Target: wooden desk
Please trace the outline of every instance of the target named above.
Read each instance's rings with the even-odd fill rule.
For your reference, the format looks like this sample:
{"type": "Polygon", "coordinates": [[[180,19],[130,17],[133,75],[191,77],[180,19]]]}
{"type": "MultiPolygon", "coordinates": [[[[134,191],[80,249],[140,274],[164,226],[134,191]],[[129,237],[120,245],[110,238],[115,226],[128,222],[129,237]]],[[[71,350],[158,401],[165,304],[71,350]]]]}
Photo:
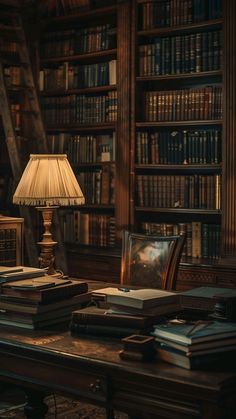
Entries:
{"type": "Polygon", "coordinates": [[[153,419],[157,418],[188,419],[198,418],[207,419],[232,419],[236,417],[236,402],[235,398],[236,382],[236,365],[233,366],[234,372],[220,371],[209,372],[189,371],[158,361],[150,363],[128,362],[120,360],[118,352],[121,347],[120,342],[112,339],[82,338],[72,338],[68,332],[42,331],[32,332],[18,331],[17,329],[7,330],[2,329],[0,333],[0,380],[23,386],[28,396],[28,405],[25,410],[28,418],[36,419],[43,418],[47,409],[42,402],[45,394],[53,393],[64,394],[99,405],[105,406],[107,410],[107,418],[112,418],[112,408],[127,412],[131,417],[153,419]]]}

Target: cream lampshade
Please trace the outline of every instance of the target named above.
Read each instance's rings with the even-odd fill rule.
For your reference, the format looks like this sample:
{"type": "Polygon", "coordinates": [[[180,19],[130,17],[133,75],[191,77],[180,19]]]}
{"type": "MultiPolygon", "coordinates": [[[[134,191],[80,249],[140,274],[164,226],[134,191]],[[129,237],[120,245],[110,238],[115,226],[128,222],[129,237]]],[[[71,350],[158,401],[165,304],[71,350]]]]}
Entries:
{"type": "Polygon", "coordinates": [[[65,154],[32,154],[19,182],[13,197],[13,203],[20,205],[36,206],[37,209],[42,212],[44,231],[42,241],[38,242],[41,248],[41,252],[39,258],[39,266],[46,269],[48,274],[53,275],[56,273],[54,266],[54,254],[53,250],[57,242],[53,241],[51,232],[52,216],[54,210],[60,206],[65,206],[80,205],[84,203],[84,197],[80,187],[65,154]]]}

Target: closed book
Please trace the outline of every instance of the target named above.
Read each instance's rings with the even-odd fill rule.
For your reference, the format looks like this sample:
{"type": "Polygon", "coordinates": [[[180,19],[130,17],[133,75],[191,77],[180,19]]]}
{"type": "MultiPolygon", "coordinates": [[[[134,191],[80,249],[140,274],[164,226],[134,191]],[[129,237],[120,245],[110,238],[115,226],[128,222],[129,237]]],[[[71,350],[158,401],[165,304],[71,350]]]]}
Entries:
{"type": "Polygon", "coordinates": [[[179,301],[179,297],[177,293],[156,289],[150,289],[146,288],[138,289],[131,289],[124,287],[118,288],[114,288],[109,287],[97,290],[92,295],[105,295],[107,303],[112,304],[118,304],[121,306],[132,307],[140,309],[152,308],[163,304],[175,303],[179,301]]]}
{"type": "Polygon", "coordinates": [[[180,304],[182,308],[187,309],[207,311],[214,311],[215,301],[214,297],[218,295],[227,294],[231,294],[232,296],[236,296],[236,290],[234,289],[215,287],[198,287],[190,290],[181,292],[179,293],[180,297],[180,304]]]}
{"type": "Polygon", "coordinates": [[[171,303],[159,305],[151,308],[143,309],[136,308],[132,307],[123,306],[116,304],[110,304],[109,306],[111,311],[116,314],[139,315],[151,316],[151,317],[155,316],[156,318],[167,314],[175,313],[181,310],[180,305],[177,301],[177,303],[173,302],[175,303],[171,303]]]}
{"type": "Polygon", "coordinates": [[[157,317],[149,317],[141,315],[115,314],[109,309],[100,308],[95,306],[91,306],[77,310],[72,312],[72,321],[76,324],[84,324],[108,326],[116,326],[136,328],[144,328],[149,326],[153,324],[156,318],[157,317]]]}
{"type": "Polygon", "coordinates": [[[227,338],[236,336],[236,323],[226,322],[211,321],[209,322],[202,322],[202,324],[199,324],[199,328],[195,325],[187,323],[181,323],[177,324],[167,323],[156,325],[155,324],[154,329],[153,336],[162,338],[166,338],[174,342],[182,342],[187,344],[191,344],[195,342],[205,342],[214,340],[227,338]]]}
{"type": "Polygon", "coordinates": [[[166,346],[171,347],[180,351],[187,353],[204,353],[211,350],[214,351],[220,351],[225,349],[223,348],[228,348],[234,346],[236,347],[236,336],[234,337],[225,338],[209,341],[196,343],[188,344],[181,342],[174,342],[169,339],[157,337],[156,340],[157,344],[161,346],[162,347],[166,346]]]}
{"type": "Polygon", "coordinates": [[[206,369],[209,367],[220,365],[221,366],[230,366],[235,360],[236,351],[235,349],[228,352],[226,357],[225,352],[219,352],[208,354],[199,355],[193,356],[186,356],[185,354],[178,351],[174,349],[169,347],[170,348],[159,348],[157,351],[157,358],[164,361],[181,367],[189,370],[206,369]]]}
{"type": "Polygon", "coordinates": [[[13,312],[29,314],[34,314],[49,313],[55,310],[64,308],[69,307],[75,310],[81,308],[87,304],[91,301],[91,292],[79,294],[72,297],[66,298],[62,300],[54,302],[51,302],[47,304],[41,304],[36,301],[31,301],[23,299],[17,299],[13,297],[4,296],[0,296],[0,310],[5,310],[8,312],[13,312]]]}
{"type": "Polygon", "coordinates": [[[53,287],[41,289],[27,289],[21,290],[14,287],[9,287],[11,286],[6,287],[4,283],[1,289],[2,296],[6,295],[18,298],[19,299],[23,298],[33,300],[38,302],[45,303],[67,298],[77,294],[83,293],[88,291],[88,286],[86,282],[80,281],[71,281],[70,283],[59,285],[53,287]]]}
{"type": "Polygon", "coordinates": [[[70,314],[67,315],[62,317],[58,317],[51,319],[49,319],[32,324],[30,324],[18,321],[7,319],[0,319],[0,325],[23,328],[24,329],[35,330],[40,329],[44,329],[51,326],[56,324],[69,322],[70,318],[70,314]]]}
{"type": "Polygon", "coordinates": [[[0,283],[6,282],[15,281],[19,279],[23,279],[40,277],[46,274],[45,270],[44,269],[31,267],[25,266],[17,266],[17,271],[4,273],[0,273],[0,283]]]}
{"type": "Polygon", "coordinates": [[[68,306],[66,307],[58,308],[54,310],[52,310],[48,312],[32,314],[30,313],[22,313],[10,311],[0,312],[0,322],[3,320],[10,321],[14,322],[13,321],[27,324],[31,324],[36,325],[40,323],[45,321],[45,322],[50,320],[51,319],[59,318],[67,316],[70,318],[71,314],[75,307],[68,306]]]}
{"type": "Polygon", "coordinates": [[[19,266],[13,267],[4,266],[0,266],[0,279],[1,277],[1,276],[6,274],[18,272],[22,272],[23,271],[23,267],[19,266]]]}
{"type": "Polygon", "coordinates": [[[78,324],[71,321],[70,326],[70,330],[72,335],[75,336],[82,334],[86,334],[98,336],[104,336],[119,337],[119,338],[127,336],[134,334],[143,334],[148,333],[151,331],[148,329],[143,329],[128,327],[116,326],[108,325],[104,325],[82,324],[78,324]]]}

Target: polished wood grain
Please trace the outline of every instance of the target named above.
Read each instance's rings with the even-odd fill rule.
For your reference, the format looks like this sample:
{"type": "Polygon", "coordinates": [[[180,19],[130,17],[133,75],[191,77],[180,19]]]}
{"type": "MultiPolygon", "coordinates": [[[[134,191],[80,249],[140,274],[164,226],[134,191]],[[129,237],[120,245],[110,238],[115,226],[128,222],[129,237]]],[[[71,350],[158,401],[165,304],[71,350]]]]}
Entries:
{"type": "Polygon", "coordinates": [[[119,354],[122,345],[120,341],[108,338],[83,337],[75,338],[71,337],[69,332],[59,330],[49,331],[23,332],[15,330],[1,329],[0,334],[0,377],[3,382],[10,382],[22,386],[28,394],[28,404],[25,411],[28,418],[41,419],[45,417],[45,407],[42,403],[44,394],[55,393],[64,394],[105,407],[107,412],[107,418],[112,419],[113,409],[127,412],[131,417],[148,418],[192,419],[196,418],[209,419],[233,418],[236,413],[236,405],[234,396],[236,388],[236,366],[232,365],[228,370],[223,370],[218,364],[212,372],[190,371],[156,360],[144,363],[134,361],[128,362],[120,359],[119,354]],[[37,416],[34,410],[37,406],[37,416]]]}

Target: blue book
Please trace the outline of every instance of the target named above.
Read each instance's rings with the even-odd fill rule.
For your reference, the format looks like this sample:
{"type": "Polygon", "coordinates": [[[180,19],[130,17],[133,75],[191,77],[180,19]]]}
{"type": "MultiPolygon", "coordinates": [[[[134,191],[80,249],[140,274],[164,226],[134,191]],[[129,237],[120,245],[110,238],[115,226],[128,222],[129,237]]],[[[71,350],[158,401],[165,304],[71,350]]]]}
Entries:
{"type": "Polygon", "coordinates": [[[156,338],[158,342],[158,337],[163,338],[169,339],[170,341],[191,344],[199,342],[203,342],[232,337],[236,337],[236,323],[227,322],[209,321],[199,321],[194,324],[189,322],[183,323],[180,322],[176,324],[171,323],[171,322],[163,324],[155,325],[154,328],[153,334],[156,338]]]}
{"type": "Polygon", "coordinates": [[[232,362],[235,362],[235,358],[236,350],[234,349],[231,351],[227,352],[227,357],[224,351],[222,352],[217,352],[200,355],[188,356],[182,352],[181,352],[170,347],[166,348],[159,348],[157,351],[157,355],[158,359],[162,360],[169,363],[176,365],[189,370],[206,369],[213,366],[216,368],[223,366],[228,366],[232,365],[232,362]]]}

